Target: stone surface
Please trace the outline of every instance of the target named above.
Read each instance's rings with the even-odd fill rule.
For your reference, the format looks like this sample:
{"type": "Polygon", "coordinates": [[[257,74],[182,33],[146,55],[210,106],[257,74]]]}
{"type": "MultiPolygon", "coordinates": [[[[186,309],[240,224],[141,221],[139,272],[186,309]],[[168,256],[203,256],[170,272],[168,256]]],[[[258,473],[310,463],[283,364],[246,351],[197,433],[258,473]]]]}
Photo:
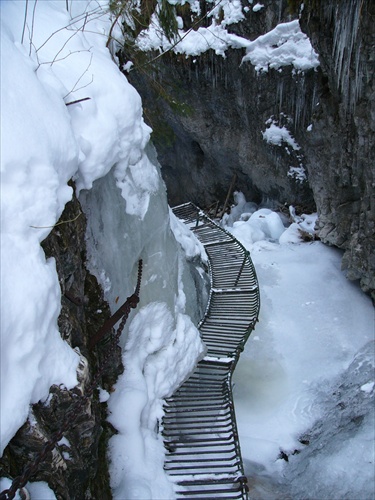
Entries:
{"type": "MultiPolygon", "coordinates": [[[[350,279],[358,279],[366,292],[374,293],[375,260],[374,251],[374,83],[373,74],[374,54],[374,5],[370,0],[348,2],[332,1],[306,1],[301,20],[302,29],[307,33],[320,57],[321,67],[304,73],[296,73],[289,67],[258,74],[249,62],[240,64],[244,53],[240,50],[228,50],[225,59],[210,52],[194,58],[168,53],[153,63],[145,72],[132,71],[128,77],[142,96],[146,120],[154,129],[153,138],[168,191],[169,203],[174,205],[191,200],[204,208],[224,202],[232,179],[236,175],[234,189],[243,191],[247,199],[273,207],[298,204],[303,210],[318,210],[320,239],[344,249],[343,265],[350,279]],[[264,142],[263,133],[270,118],[281,126],[286,125],[300,147],[297,152],[283,143],[281,147],[264,142]],[[308,179],[301,182],[287,174],[290,168],[303,165],[308,179]]],[[[244,21],[229,27],[233,33],[252,39],[297,16],[300,2],[264,0],[264,9],[255,13],[250,9],[244,21]]]]}
{"type": "Polygon", "coordinates": [[[322,240],[345,250],[342,263],[349,279],[360,280],[362,288],[375,298],[375,170],[375,97],[374,62],[375,30],[374,26],[375,4],[370,0],[347,2],[332,0],[328,2],[307,2],[301,18],[301,27],[307,34],[316,50],[320,54],[321,70],[326,80],[326,87],[319,100],[319,105],[313,117],[313,132],[306,137],[307,165],[310,181],[319,213],[319,233],[322,240]]]}
{"type": "Polygon", "coordinates": [[[319,75],[312,71],[307,74],[294,74],[289,67],[280,72],[272,70],[267,74],[257,74],[250,63],[241,65],[243,53],[237,50],[230,50],[226,59],[209,53],[196,58],[183,59],[166,56],[159,64],[153,78],[163,81],[163,88],[169,93],[167,98],[158,96],[158,88],[154,88],[143,74],[131,74],[130,81],[141,93],[149,122],[154,130],[153,140],[157,149],[164,179],[167,185],[169,201],[173,205],[191,200],[205,208],[218,200],[223,202],[234,174],[237,178],[235,188],[244,192],[247,198],[259,203],[265,201],[303,205],[311,210],[315,208],[312,192],[307,181],[302,183],[287,175],[291,165],[297,167],[305,161],[303,151],[295,151],[284,144],[280,147],[268,144],[263,138],[262,132],[266,131],[266,121],[273,118],[282,126],[286,120],[293,136],[299,128],[306,128],[309,123],[309,112],[313,107],[315,95],[314,91],[319,75]],[[171,99],[181,104],[175,109],[169,105],[171,99]]]}

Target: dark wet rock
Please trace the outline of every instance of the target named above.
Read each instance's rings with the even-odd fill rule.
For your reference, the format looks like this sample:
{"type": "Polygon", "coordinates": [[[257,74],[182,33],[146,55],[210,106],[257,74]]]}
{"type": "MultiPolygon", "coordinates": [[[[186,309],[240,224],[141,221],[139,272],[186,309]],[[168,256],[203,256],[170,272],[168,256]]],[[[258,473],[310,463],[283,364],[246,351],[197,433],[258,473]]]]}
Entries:
{"type": "Polygon", "coordinates": [[[149,84],[149,79],[142,74],[130,74],[130,81],[141,93],[150,123],[154,130],[153,141],[157,149],[164,179],[167,185],[169,203],[173,205],[191,200],[206,208],[219,200],[223,203],[234,174],[238,177],[234,188],[243,191],[247,198],[258,203],[268,200],[277,204],[291,203],[301,205],[311,210],[315,209],[313,197],[308,182],[300,182],[288,175],[290,166],[299,167],[305,160],[303,151],[294,151],[284,145],[280,147],[266,143],[262,134],[266,129],[266,121],[273,118],[280,124],[286,114],[290,121],[290,128],[293,135],[297,129],[307,127],[310,122],[308,110],[312,110],[315,97],[314,91],[319,76],[313,71],[303,74],[294,74],[290,68],[258,75],[250,63],[241,65],[243,53],[237,50],[229,50],[226,59],[208,52],[197,58],[184,59],[167,56],[159,62],[152,77],[161,82],[168,93],[168,99],[158,96],[158,89],[149,84]],[[170,99],[181,104],[170,107],[170,99]]]}
{"type": "Polygon", "coordinates": [[[375,153],[375,85],[373,76],[374,62],[375,31],[374,27],[375,5],[371,0],[344,2],[333,0],[329,2],[307,2],[301,18],[301,27],[307,34],[320,57],[322,73],[326,80],[326,91],[320,95],[319,106],[313,117],[313,132],[306,137],[307,163],[310,181],[319,213],[319,233],[322,240],[345,250],[342,263],[350,279],[359,280],[363,289],[375,296],[375,182],[374,175],[375,153]]]}

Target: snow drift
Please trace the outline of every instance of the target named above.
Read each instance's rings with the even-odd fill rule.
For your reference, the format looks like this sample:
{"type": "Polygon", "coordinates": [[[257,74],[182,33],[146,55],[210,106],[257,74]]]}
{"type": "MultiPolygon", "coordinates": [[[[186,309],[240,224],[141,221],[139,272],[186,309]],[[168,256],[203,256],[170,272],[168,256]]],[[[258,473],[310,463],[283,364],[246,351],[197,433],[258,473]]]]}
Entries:
{"type": "MultiPolygon", "coordinates": [[[[158,169],[146,152],[151,130],[143,122],[141,99],[114,63],[106,46],[107,36],[111,23],[105,2],[68,2],[54,1],[33,3],[21,1],[1,2],[1,69],[2,77],[1,132],[2,151],[1,160],[1,281],[2,293],[1,318],[1,453],[28,415],[29,405],[47,398],[50,385],[62,384],[71,389],[77,382],[76,371],[80,356],[60,336],[57,325],[61,295],[54,259],[46,259],[40,243],[49,233],[73,194],[67,182],[73,178],[88,216],[88,244],[89,266],[102,283],[111,308],[115,308],[118,297],[132,294],[134,273],[139,257],[143,257],[145,270],[141,293],[142,301],[132,324],[123,337],[125,371],[109,401],[112,422],[118,426],[119,433],[111,446],[116,466],[112,468],[115,495],[120,498],[137,496],[131,487],[133,471],[122,455],[131,428],[138,428],[138,434],[131,433],[133,439],[143,441],[144,457],[152,465],[156,474],[145,473],[145,487],[155,498],[161,484],[169,496],[174,493],[163,471],[162,446],[159,440],[156,425],[161,412],[161,402],[188,374],[204,349],[187,310],[194,313],[195,283],[187,270],[185,256],[170,227],[165,188],[158,169]],[[169,369],[164,380],[154,376],[160,367],[169,369]],[[136,371],[144,374],[135,387],[131,385],[136,371]],[[127,418],[124,424],[122,410],[127,405],[127,418]],[[135,397],[139,404],[129,406],[135,397]],[[164,264],[167,254],[172,260],[164,264]],[[142,354],[140,344],[147,349],[142,354]]],[[[201,249],[192,241],[189,259],[198,258],[201,249]]]]}

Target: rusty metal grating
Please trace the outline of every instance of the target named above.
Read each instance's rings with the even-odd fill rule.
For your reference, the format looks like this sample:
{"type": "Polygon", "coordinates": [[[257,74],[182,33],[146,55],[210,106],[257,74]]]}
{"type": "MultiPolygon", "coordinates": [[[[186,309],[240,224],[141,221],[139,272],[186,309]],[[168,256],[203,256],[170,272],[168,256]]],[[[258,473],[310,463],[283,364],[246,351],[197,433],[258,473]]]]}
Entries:
{"type": "Polygon", "coordinates": [[[165,470],[175,484],[176,497],[187,500],[208,499],[248,499],[247,481],[244,472],[238,435],[231,386],[231,377],[241,352],[258,318],[260,303],[258,283],[254,267],[248,252],[234,237],[211,220],[194,204],[189,203],[174,208],[172,212],[192,230],[204,245],[210,261],[211,287],[210,296],[205,315],[198,327],[208,349],[206,357],[199,362],[194,372],[171,397],[165,401],[162,431],[166,451],[165,470]]]}

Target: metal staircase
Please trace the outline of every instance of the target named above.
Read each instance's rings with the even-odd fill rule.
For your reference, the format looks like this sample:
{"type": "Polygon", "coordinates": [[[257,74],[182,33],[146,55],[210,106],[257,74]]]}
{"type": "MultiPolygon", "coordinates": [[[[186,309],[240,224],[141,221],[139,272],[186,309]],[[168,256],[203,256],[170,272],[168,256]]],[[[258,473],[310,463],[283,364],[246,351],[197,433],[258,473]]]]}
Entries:
{"type": "Polygon", "coordinates": [[[258,318],[260,303],[257,278],[249,253],[234,237],[211,220],[195,205],[189,203],[173,208],[174,214],[189,226],[203,244],[209,257],[211,284],[210,296],[205,316],[198,326],[202,338],[208,348],[207,355],[198,364],[193,374],[165,403],[162,430],[166,451],[165,470],[175,484],[176,497],[186,499],[247,499],[247,481],[244,473],[236,423],[231,384],[231,378],[240,354],[258,318]]]}

